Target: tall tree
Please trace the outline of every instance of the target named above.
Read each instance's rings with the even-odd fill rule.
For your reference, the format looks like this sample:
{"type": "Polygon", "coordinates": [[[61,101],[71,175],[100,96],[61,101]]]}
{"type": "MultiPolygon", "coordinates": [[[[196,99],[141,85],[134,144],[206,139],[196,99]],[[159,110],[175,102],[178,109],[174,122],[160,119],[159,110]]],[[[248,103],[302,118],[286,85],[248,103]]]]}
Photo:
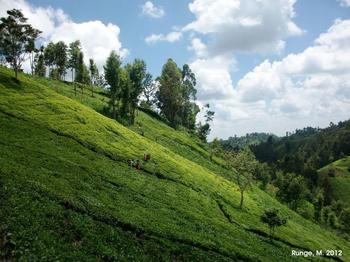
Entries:
{"type": "Polygon", "coordinates": [[[153,80],[152,76],[150,73],[146,73],[146,75],[143,81],[143,95],[146,100],[144,101],[143,106],[149,109],[151,109],[155,101],[155,97],[157,85],[158,82],[153,80]]]}
{"type": "Polygon", "coordinates": [[[82,84],[89,84],[90,82],[89,72],[87,67],[84,62],[84,56],[83,52],[80,52],[78,56],[77,64],[76,66],[76,70],[75,81],[82,84]]]}
{"type": "Polygon", "coordinates": [[[39,51],[36,55],[35,60],[36,60],[35,65],[35,74],[42,77],[45,77],[46,73],[46,70],[44,56],[44,47],[42,46],[39,51]]]}
{"type": "Polygon", "coordinates": [[[56,52],[55,48],[56,48],[55,44],[52,42],[50,42],[45,48],[44,52],[44,56],[45,64],[48,68],[49,72],[49,75],[52,75],[52,70],[54,69],[55,61],[56,52]]]}
{"type": "Polygon", "coordinates": [[[34,42],[41,32],[33,27],[27,23],[27,18],[23,15],[21,11],[17,9],[7,10],[8,17],[2,17],[0,20],[0,44],[1,54],[5,57],[7,62],[10,63],[15,72],[16,80],[18,76],[18,72],[21,68],[23,62],[28,51],[28,45],[34,42]]]}
{"type": "Polygon", "coordinates": [[[57,71],[60,79],[64,79],[65,73],[66,75],[67,63],[67,52],[68,48],[66,44],[62,41],[60,41],[55,44],[54,53],[54,60],[55,64],[57,67],[57,71]]]}
{"type": "Polygon", "coordinates": [[[139,96],[140,96],[143,90],[143,82],[146,76],[146,65],[144,61],[139,59],[136,59],[132,64],[128,64],[126,67],[131,83],[130,88],[131,88],[130,93],[130,123],[132,124],[134,123],[135,115],[135,111],[137,108],[139,100],[139,96]]]}
{"type": "Polygon", "coordinates": [[[36,60],[35,59],[35,55],[40,51],[35,47],[35,43],[34,39],[31,39],[28,43],[26,47],[26,51],[29,55],[29,60],[31,69],[31,73],[33,76],[35,69],[35,64],[36,60]]]}
{"type": "Polygon", "coordinates": [[[171,126],[176,127],[181,123],[181,114],[182,92],[181,93],[182,85],[182,73],[175,63],[172,59],[168,59],[167,63],[163,66],[162,73],[159,79],[159,89],[156,95],[158,100],[158,106],[161,110],[161,114],[165,116],[170,122],[171,126]]]}
{"type": "Polygon", "coordinates": [[[110,55],[107,59],[106,64],[104,67],[104,71],[105,79],[107,83],[109,86],[109,90],[110,104],[112,108],[113,119],[116,119],[117,115],[117,102],[120,96],[121,91],[119,88],[119,83],[120,75],[121,67],[120,69],[121,63],[122,63],[119,55],[114,51],[112,51],[110,55]]]}
{"type": "Polygon", "coordinates": [[[205,119],[205,123],[203,125],[200,121],[197,128],[198,135],[201,140],[205,142],[206,142],[208,136],[211,130],[209,122],[213,121],[213,120],[215,112],[210,110],[210,105],[208,104],[206,104],[204,108],[206,109],[205,119]]]}
{"type": "Polygon", "coordinates": [[[74,74],[77,68],[77,66],[79,54],[81,51],[81,44],[79,40],[77,40],[69,44],[68,55],[69,56],[68,63],[68,68],[72,69],[71,70],[72,80],[73,83],[75,79],[75,78],[74,74]]]}
{"type": "Polygon", "coordinates": [[[98,69],[93,59],[90,58],[89,61],[89,66],[90,76],[91,84],[92,98],[94,95],[94,90],[93,86],[95,85],[98,78],[98,69]]]}
{"type": "Polygon", "coordinates": [[[125,68],[121,68],[119,72],[119,82],[118,86],[120,91],[120,98],[121,102],[120,107],[121,120],[127,124],[131,124],[132,118],[132,100],[131,96],[133,86],[131,80],[129,76],[129,72],[125,68]]]}
{"type": "Polygon", "coordinates": [[[196,117],[197,115],[200,111],[198,105],[195,103],[197,90],[196,91],[195,85],[196,87],[196,80],[195,75],[187,64],[183,65],[182,74],[182,108],[181,112],[182,116],[182,125],[186,127],[191,130],[195,129],[196,121],[196,117]]]}

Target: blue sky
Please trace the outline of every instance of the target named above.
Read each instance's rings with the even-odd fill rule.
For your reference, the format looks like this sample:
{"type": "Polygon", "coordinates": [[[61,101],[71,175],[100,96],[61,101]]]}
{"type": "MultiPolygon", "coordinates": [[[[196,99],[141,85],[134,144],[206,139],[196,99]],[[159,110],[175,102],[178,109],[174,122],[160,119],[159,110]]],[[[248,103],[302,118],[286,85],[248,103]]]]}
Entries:
{"type": "Polygon", "coordinates": [[[112,48],[118,50],[127,62],[135,58],[145,59],[149,70],[154,76],[158,76],[165,61],[171,57],[181,66],[188,62],[198,78],[198,104],[210,103],[216,114],[211,137],[227,137],[235,134],[242,135],[249,132],[271,132],[281,135],[288,131],[306,126],[326,126],[331,121],[335,122],[349,118],[350,91],[349,70],[342,57],[350,56],[349,48],[340,43],[350,41],[350,0],[186,0],[151,0],[103,0],[99,1],[65,0],[0,0],[1,10],[14,7],[23,9],[31,22],[44,32],[44,42],[63,40],[68,42],[76,38],[81,38],[84,50],[97,61],[101,69],[106,56],[112,48]]]}
{"type": "MultiPolygon", "coordinates": [[[[126,59],[143,58],[147,63],[150,71],[155,75],[160,75],[162,64],[170,57],[174,58],[176,62],[180,65],[188,62],[193,56],[192,52],[187,49],[188,41],[184,40],[174,43],[161,43],[154,45],[149,45],[144,42],[145,37],[153,33],[166,33],[172,30],[173,26],[183,26],[191,22],[195,18],[188,8],[188,4],[192,1],[184,0],[178,0],[174,1],[168,0],[159,0],[153,1],[154,5],[162,7],[165,11],[165,15],[159,19],[154,19],[142,14],[142,5],[147,1],[141,0],[106,0],[100,1],[89,0],[83,1],[59,0],[31,0],[27,2],[37,6],[59,8],[63,9],[75,22],[82,22],[92,20],[100,20],[105,23],[112,23],[118,25],[121,30],[120,39],[124,46],[130,50],[130,55],[126,59]]],[[[296,16],[294,22],[307,32],[301,37],[290,37],[287,41],[286,47],[284,51],[281,55],[301,51],[312,43],[320,33],[325,32],[336,18],[350,18],[350,9],[341,7],[337,1],[333,0],[301,0],[296,3],[295,8],[296,16]]],[[[273,54],[248,54],[238,54],[238,71],[233,74],[233,79],[239,79],[252,68],[267,58],[273,59],[279,57],[279,55],[273,54]]]]}

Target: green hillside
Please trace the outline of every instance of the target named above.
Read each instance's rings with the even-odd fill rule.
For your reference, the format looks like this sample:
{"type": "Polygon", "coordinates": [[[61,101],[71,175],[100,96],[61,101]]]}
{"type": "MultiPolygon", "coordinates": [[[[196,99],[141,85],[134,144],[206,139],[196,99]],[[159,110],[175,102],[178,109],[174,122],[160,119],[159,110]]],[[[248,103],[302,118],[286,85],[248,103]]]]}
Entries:
{"type": "Polygon", "coordinates": [[[205,146],[184,131],[176,131],[140,111],[135,125],[129,129],[99,113],[107,103],[102,92],[91,99],[89,89],[75,95],[71,84],[19,75],[19,83],[12,78],[13,71],[1,68],[0,74],[0,260],[16,260],[33,261],[37,260],[84,261],[161,261],[165,260],[228,261],[236,260],[253,261],[296,261],[290,255],[292,249],[314,250],[319,249],[341,249],[344,255],[341,260],[350,261],[350,243],[296,214],[267,194],[255,187],[245,196],[245,210],[239,210],[239,192],[236,185],[227,179],[231,174],[223,167],[220,158],[211,163],[205,146]],[[288,218],[288,224],[277,231],[274,243],[267,238],[268,228],[259,221],[264,210],[273,207],[280,209],[283,216],[288,218]],[[142,162],[140,171],[128,165],[128,159],[141,159],[145,153],[151,154],[150,162],[142,162]],[[139,128],[143,129],[144,136],[140,135],[139,128]]]}
{"type": "Polygon", "coordinates": [[[350,203],[350,156],[343,158],[332,163],[320,169],[319,172],[324,175],[331,174],[329,177],[330,179],[332,189],[332,193],[337,200],[341,200],[345,203],[350,203]]]}

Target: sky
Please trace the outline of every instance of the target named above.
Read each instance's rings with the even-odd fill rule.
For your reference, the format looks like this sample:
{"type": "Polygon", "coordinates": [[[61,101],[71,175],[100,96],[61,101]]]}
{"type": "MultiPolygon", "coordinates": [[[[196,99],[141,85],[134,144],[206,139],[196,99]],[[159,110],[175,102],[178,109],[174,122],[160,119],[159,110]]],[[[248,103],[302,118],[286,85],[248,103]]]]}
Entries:
{"type": "Polygon", "coordinates": [[[159,76],[164,63],[171,57],[181,68],[184,63],[189,64],[197,79],[197,102],[201,107],[208,102],[215,113],[210,139],[217,137],[222,138],[254,132],[265,132],[283,135],[288,131],[308,126],[325,127],[331,123],[350,119],[350,0],[151,0],[103,0],[99,1],[85,0],[0,0],[0,17],[5,16],[6,9],[19,8],[34,26],[43,32],[40,41],[44,43],[63,40],[68,43],[80,38],[86,61],[93,57],[101,71],[107,57],[112,50],[116,50],[126,63],[140,57],[146,61],[149,70],[155,77],[159,76]]]}

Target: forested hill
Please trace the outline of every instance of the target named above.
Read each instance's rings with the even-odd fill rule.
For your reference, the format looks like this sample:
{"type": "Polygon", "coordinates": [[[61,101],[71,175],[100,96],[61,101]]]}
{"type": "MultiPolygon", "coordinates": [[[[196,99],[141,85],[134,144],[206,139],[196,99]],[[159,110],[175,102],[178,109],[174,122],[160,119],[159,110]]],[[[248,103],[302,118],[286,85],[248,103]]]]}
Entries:
{"type": "Polygon", "coordinates": [[[223,149],[229,151],[237,151],[247,146],[253,145],[257,145],[263,142],[266,142],[269,137],[272,136],[277,141],[278,137],[272,134],[268,133],[261,133],[253,132],[255,133],[251,133],[244,135],[246,136],[238,136],[230,137],[227,139],[220,139],[219,141],[223,149]]]}
{"type": "Polygon", "coordinates": [[[303,174],[309,170],[316,170],[330,163],[347,155],[350,155],[350,120],[335,124],[331,123],[329,127],[322,129],[309,127],[299,130],[297,130],[293,133],[278,140],[277,140],[272,137],[265,142],[260,144],[251,146],[252,150],[258,159],[264,162],[275,163],[282,169],[289,172],[293,172],[303,174]]]}

